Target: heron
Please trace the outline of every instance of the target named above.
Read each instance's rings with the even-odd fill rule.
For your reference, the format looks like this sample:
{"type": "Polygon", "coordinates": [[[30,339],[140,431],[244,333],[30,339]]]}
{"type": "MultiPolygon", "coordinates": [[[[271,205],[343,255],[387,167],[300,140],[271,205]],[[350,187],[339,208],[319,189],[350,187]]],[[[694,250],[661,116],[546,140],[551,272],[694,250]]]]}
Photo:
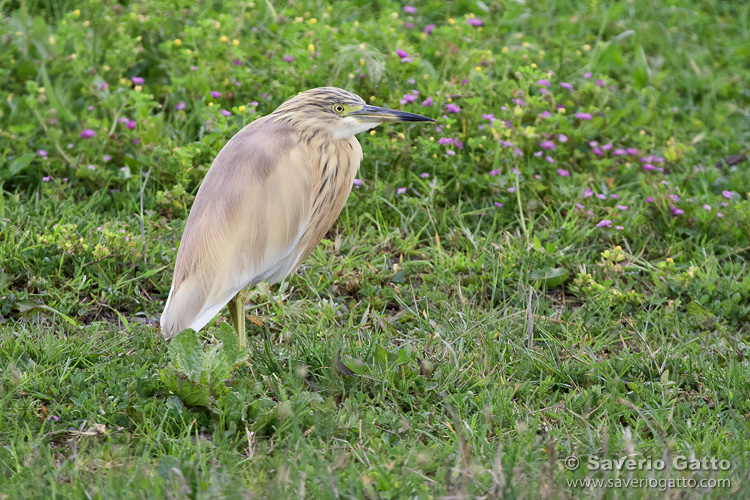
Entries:
{"type": "Polygon", "coordinates": [[[435,122],[430,118],[412,113],[369,105],[361,97],[340,88],[322,87],[305,91],[287,100],[271,113],[248,124],[229,140],[215,158],[198,191],[186,222],[177,254],[172,283],[160,323],[162,336],[168,340],[187,328],[199,331],[227,305],[241,348],[246,346],[245,305],[252,288],[260,282],[274,283],[282,281],[299,267],[335,223],[349,195],[363,155],[362,149],[355,135],[386,122],[435,122]]]}

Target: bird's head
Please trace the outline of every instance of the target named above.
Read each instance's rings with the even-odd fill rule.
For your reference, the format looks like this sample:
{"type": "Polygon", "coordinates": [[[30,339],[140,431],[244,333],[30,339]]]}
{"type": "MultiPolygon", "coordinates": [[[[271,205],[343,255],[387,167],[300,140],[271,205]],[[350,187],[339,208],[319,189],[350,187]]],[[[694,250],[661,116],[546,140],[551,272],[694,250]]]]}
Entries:
{"type": "Polygon", "coordinates": [[[360,97],[343,89],[332,87],[320,87],[303,92],[288,100],[275,110],[273,114],[282,114],[294,121],[295,125],[320,132],[326,132],[338,139],[347,138],[386,122],[436,122],[432,119],[418,114],[369,105],[360,97]]]}

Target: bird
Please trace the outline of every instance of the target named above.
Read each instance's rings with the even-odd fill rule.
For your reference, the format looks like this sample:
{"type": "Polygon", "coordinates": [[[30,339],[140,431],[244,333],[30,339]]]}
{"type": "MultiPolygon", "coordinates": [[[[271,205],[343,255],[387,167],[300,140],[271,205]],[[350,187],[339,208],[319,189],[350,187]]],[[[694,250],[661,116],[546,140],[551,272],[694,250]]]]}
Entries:
{"type": "Polygon", "coordinates": [[[161,335],[168,340],[187,328],[198,332],[227,305],[237,334],[239,347],[246,347],[245,312],[246,300],[254,286],[261,282],[278,283],[296,270],[333,226],[346,202],[363,157],[363,151],[355,135],[387,122],[436,122],[431,118],[403,111],[369,105],[359,96],[337,87],[319,87],[302,92],[287,100],[271,113],[250,123],[229,139],[214,160],[201,184],[187,218],[177,253],[172,283],[160,321],[161,335]]]}

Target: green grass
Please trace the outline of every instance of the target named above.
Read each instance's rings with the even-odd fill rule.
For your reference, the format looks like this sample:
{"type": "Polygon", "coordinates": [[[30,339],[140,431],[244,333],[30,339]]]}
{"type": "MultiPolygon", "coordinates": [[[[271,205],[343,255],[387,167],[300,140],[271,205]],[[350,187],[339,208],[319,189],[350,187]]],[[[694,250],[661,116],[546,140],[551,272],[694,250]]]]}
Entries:
{"type": "MultiPolygon", "coordinates": [[[[342,2],[332,9],[315,2],[158,2],[0,2],[0,426],[0,498],[745,498],[750,490],[750,366],[750,217],[748,156],[750,140],[750,7],[741,2],[706,0],[702,2],[416,2],[416,15],[391,2],[342,2]],[[169,290],[177,245],[194,195],[212,160],[229,137],[297,92],[326,84],[346,88],[373,103],[433,116],[441,127],[385,126],[359,137],[365,154],[356,188],[336,225],[298,272],[281,285],[257,288],[249,310],[265,324],[250,327],[249,354],[217,396],[201,407],[186,405],[160,373],[177,360],[178,345],[159,338],[158,319],[169,290]],[[725,460],[722,470],[593,470],[604,459],[671,460],[678,456],[725,460]],[[639,487],[582,487],[571,479],[647,480],[639,487]],[[666,488],[666,480],[726,480],[719,485],[666,488]],[[564,460],[573,454],[583,465],[571,471],[564,460]],[[415,102],[398,103],[414,90],[420,92],[415,102]],[[466,23],[470,15],[483,20],[481,28],[466,23]],[[401,61],[395,50],[405,50],[414,60],[401,61]]],[[[206,346],[218,346],[226,310],[198,334],[206,346]]]]}

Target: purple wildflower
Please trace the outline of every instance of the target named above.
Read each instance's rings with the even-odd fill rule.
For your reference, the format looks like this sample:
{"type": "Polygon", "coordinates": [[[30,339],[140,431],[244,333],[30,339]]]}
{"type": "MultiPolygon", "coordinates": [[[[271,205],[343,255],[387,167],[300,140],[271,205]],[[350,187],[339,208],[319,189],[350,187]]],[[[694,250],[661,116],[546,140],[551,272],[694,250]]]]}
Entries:
{"type": "Polygon", "coordinates": [[[445,155],[452,156],[456,154],[455,151],[451,150],[447,150],[445,155]]]}
{"type": "Polygon", "coordinates": [[[405,194],[407,190],[407,187],[401,187],[397,188],[397,194],[405,194]]]}
{"type": "Polygon", "coordinates": [[[574,88],[572,84],[564,82],[561,82],[560,85],[562,87],[569,90],[573,90],[573,88],[574,88]]]}
{"type": "Polygon", "coordinates": [[[483,21],[477,18],[471,18],[467,19],[466,23],[471,26],[479,27],[484,25],[483,21]]]}
{"type": "Polygon", "coordinates": [[[403,9],[404,12],[409,14],[413,14],[417,13],[417,11],[416,7],[410,6],[404,6],[403,9]]]}
{"type": "Polygon", "coordinates": [[[668,197],[675,203],[676,203],[680,201],[680,197],[678,195],[672,194],[668,197]]]}
{"type": "Polygon", "coordinates": [[[104,90],[108,88],[109,86],[108,82],[104,81],[102,81],[97,88],[99,90],[104,90]]]}
{"type": "Polygon", "coordinates": [[[648,196],[645,201],[645,202],[650,204],[654,202],[654,200],[653,196],[648,196]]]}
{"type": "Polygon", "coordinates": [[[291,55],[286,55],[282,58],[285,62],[289,63],[293,62],[295,58],[291,55]]]}
{"type": "Polygon", "coordinates": [[[615,206],[618,210],[623,211],[628,210],[629,207],[625,205],[621,205],[619,204],[615,206]]]}
{"type": "Polygon", "coordinates": [[[618,225],[614,227],[614,229],[620,231],[624,230],[624,228],[625,227],[621,226],[618,225]]]}
{"type": "Polygon", "coordinates": [[[716,216],[718,217],[716,218],[722,218],[725,216],[721,213],[717,212],[716,216]]]}
{"type": "Polygon", "coordinates": [[[450,103],[446,105],[446,109],[448,112],[455,113],[459,113],[461,110],[461,108],[457,105],[453,103],[450,103]]]}
{"type": "Polygon", "coordinates": [[[359,189],[363,183],[362,180],[355,178],[354,180],[353,178],[353,183],[354,189],[359,189]]]}
{"type": "Polygon", "coordinates": [[[541,119],[545,119],[551,117],[552,115],[550,112],[546,110],[536,116],[541,119]]]}
{"type": "Polygon", "coordinates": [[[396,52],[397,55],[402,59],[409,57],[409,53],[403,50],[399,49],[397,49],[396,52]]]}
{"type": "Polygon", "coordinates": [[[675,216],[684,215],[684,210],[680,209],[676,207],[672,207],[671,212],[672,210],[672,215],[675,216]]]}
{"type": "Polygon", "coordinates": [[[136,121],[134,120],[128,120],[126,124],[126,127],[131,130],[135,129],[136,125],[136,121]]]}
{"type": "Polygon", "coordinates": [[[494,202],[494,205],[499,208],[502,208],[503,207],[503,203],[498,202],[494,202]]]}
{"type": "Polygon", "coordinates": [[[558,176],[559,175],[563,177],[568,177],[570,176],[570,172],[564,169],[557,169],[558,176]]]}
{"type": "Polygon", "coordinates": [[[593,191],[589,188],[588,187],[584,190],[583,197],[584,199],[593,196],[593,191]]]}
{"type": "Polygon", "coordinates": [[[524,101],[520,99],[512,99],[511,102],[519,106],[524,106],[526,105],[525,101],[524,101]]]}
{"type": "Polygon", "coordinates": [[[643,165],[643,169],[647,171],[656,170],[656,167],[653,165],[649,163],[647,163],[643,165]]]}
{"type": "Polygon", "coordinates": [[[83,138],[92,138],[96,136],[96,132],[94,130],[90,129],[86,128],[88,129],[83,129],[79,135],[83,138]]]}
{"type": "Polygon", "coordinates": [[[627,150],[628,155],[633,156],[638,156],[639,152],[637,148],[634,148],[630,147],[632,148],[627,148],[626,152],[627,150]]]}
{"type": "Polygon", "coordinates": [[[51,180],[51,176],[43,176],[42,179],[43,182],[49,182],[51,180]]]}
{"type": "Polygon", "coordinates": [[[47,158],[48,154],[48,153],[46,150],[40,149],[36,151],[37,155],[43,158],[47,158]]]}
{"type": "Polygon", "coordinates": [[[535,82],[535,84],[539,86],[547,88],[550,86],[550,82],[547,80],[545,79],[541,79],[535,82]]]}
{"type": "Polygon", "coordinates": [[[598,227],[604,227],[608,228],[611,227],[612,223],[612,221],[608,219],[604,219],[602,220],[595,225],[598,227]]]}
{"type": "Polygon", "coordinates": [[[112,157],[109,155],[104,154],[102,158],[104,162],[106,162],[110,161],[112,157]]]}
{"type": "Polygon", "coordinates": [[[482,114],[481,117],[482,118],[491,122],[494,122],[496,119],[494,115],[495,114],[482,114]]]}
{"type": "Polygon", "coordinates": [[[569,140],[567,136],[563,134],[559,134],[558,137],[559,142],[564,143],[568,142],[568,140],[569,140]]]}
{"type": "MultiPolygon", "coordinates": [[[[550,156],[546,156],[545,159],[548,163],[553,164],[555,163],[555,160],[550,156]]],[[[559,168],[558,173],[560,173],[560,170],[563,170],[559,168]]],[[[559,174],[562,175],[564,174],[559,174]]],[[[566,170],[565,172],[567,172],[566,170]]],[[[569,176],[569,173],[568,174],[569,176]]]]}
{"type": "Polygon", "coordinates": [[[236,66],[240,66],[242,65],[242,61],[239,59],[234,59],[232,62],[232,64],[236,66]]]}
{"type": "Polygon", "coordinates": [[[579,112],[575,114],[575,118],[582,120],[591,120],[592,118],[591,114],[584,112],[579,112]]]}
{"type": "Polygon", "coordinates": [[[177,103],[177,104],[175,107],[176,110],[183,110],[187,107],[186,106],[185,102],[181,101],[177,103]]]}
{"type": "Polygon", "coordinates": [[[131,80],[135,85],[143,85],[145,81],[144,78],[140,77],[132,77],[131,80]]]}
{"type": "Polygon", "coordinates": [[[432,105],[433,103],[433,98],[431,97],[429,97],[423,101],[422,104],[423,107],[428,107],[432,105]]]}
{"type": "Polygon", "coordinates": [[[705,204],[701,207],[705,210],[709,212],[713,209],[712,208],[710,205],[706,204],[705,204]]]}
{"type": "Polygon", "coordinates": [[[605,85],[605,82],[603,80],[599,79],[597,79],[595,83],[598,87],[602,87],[602,89],[605,85]]]}
{"type": "Polygon", "coordinates": [[[429,178],[430,176],[430,174],[426,172],[424,172],[420,174],[419,177],[424,179],[425,178],[429,178]]]}
{"type": "Polygon", "coordinates": [[[436,26],[435,24],[429,24],[425,27],[424,32],[425,34],[430,35],[433,30],[436,26]]]}
{"type": "Polygon", "coordinates": [[[734,192],[725,190],[721,193],[724,198],[729,199],[731,200],[733,196],[733,193],[734,192]]]}
{"type": "Polygon", "coordinates": [[[624,156],[627,154],[625,149],[619,148],[616,149],[615,148],[612,154],[614,155],[612,156],[624,156]]]}
{"type": "Polygon", "coordinates": [[[451,138],[440,138],[438,141],[439,144],[448,145],[446,144],[451,144],[453,143],[453,139],[451,138]]]}
{"type": "Polygon", "coordinates": [[[606,200],[607,198],[608,197],[604,194],[600,193],[596,195],[597,198],[602,200],[606,200]]]}
{"type": "Polygon", "coordinates": [[[592,73],[590,72],[586,72],[582,75],[584,79],[590,79],[592,77],[592,73]]]}
{"type": "Polygon", "coordinates": [[[540,146],[542,149],[553,150],[556,148],[556,144],[552,141],[548,140],[544,140],[546,141],[541,142],[540,146]]]}
{"type": "Polygon", "coordinates": [[[227,117],[231,116],[231,112],[230,112],[226,110],[222,110],[221,113],[223,116],[227,117]]]}
{"type": "Polygon", "coordinates": [[[218,91],[212,90],[210,93],[211,97],[216,98],[220,98],[222,95],[222,93],[218,91]]]}
{"type": "Polygon", "coordinates": [[[489,173],[489,175],[494,176],[496,176],[500,174],[500,169],[494,169],[496,170],[491,170],[489,173]]]}

